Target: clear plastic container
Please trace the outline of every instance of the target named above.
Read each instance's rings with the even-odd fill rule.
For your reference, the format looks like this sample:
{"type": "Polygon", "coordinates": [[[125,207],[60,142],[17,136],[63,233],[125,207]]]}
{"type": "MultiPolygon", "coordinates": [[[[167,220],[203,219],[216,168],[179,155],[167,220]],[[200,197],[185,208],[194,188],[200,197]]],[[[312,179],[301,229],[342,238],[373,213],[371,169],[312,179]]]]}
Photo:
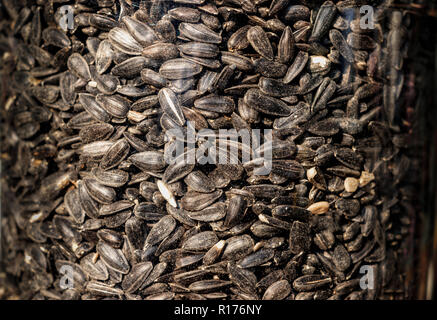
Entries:
{"type": "Polygon", "coordinates": [[[151,298],[190,299],[429,299],[433,297],[437,248],[435,205],[436,187],[436,2],[387,1],[189,0],[163,1],[7,1],[0,6],[1,134],[2,181],[0,298],[37,299],[151,298]],[[163,292],[153,293],[151,274],[157,274],[161,282],[170,283],[163,292]],[[183,157],[193,151],[193,164],[183,157]],[[231,143],[235,131],[240,135],[231,143]]]}

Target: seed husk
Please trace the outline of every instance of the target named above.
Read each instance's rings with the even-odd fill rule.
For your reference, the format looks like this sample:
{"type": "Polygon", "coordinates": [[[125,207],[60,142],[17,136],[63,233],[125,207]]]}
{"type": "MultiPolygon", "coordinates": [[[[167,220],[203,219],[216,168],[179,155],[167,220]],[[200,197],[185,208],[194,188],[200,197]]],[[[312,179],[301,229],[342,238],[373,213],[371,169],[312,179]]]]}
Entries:
{"type": "Polygon", "coordinates": [[[171,216],[167,215],[166,215],[157,222],[150,231],[147,237],[145,242],[145,246],[152,246],[160,242],[168,236],[174,229],[176,225],[176,221],[171,216]]]}
{"type": "Polygon", "coordinates": [[[250,107],[260,112],[264,113],[268,115],[281,116],[288,116],[291,112],[290,108],[282,101],[278,99],[264,95],[259,89],[249,89],[244,97],[244,102],[250,107]]]}
{"type": "Polygon", "coordinates": [[[247,32],[247,38],[249,42],[255,51],[257,51],[259,54],[267,59],[272,60],[274,56],[273,55],[273,50],[271,46],[270,42],[264,30],[259,26],[255,26],[250,28],[247,32]]]}
{"type": "Polygon", "coordinates": [[[208,43],[217,44],[221,43],[222,39],[220,35],[216,33],[209,28],[202,24],[201,23],[197,24],[182,22],[179,26],[179,30],[180,34],[194,41],[196,41],[208,43]]]}
{"type": "Polygon", "coordinates": [[[264,300],[281,300],[286,298],[291,292],[291,287],[288,281],[286,280],[279,280],[268,287],[265,292],[262,298],[264,300]]]}
{"type": "Polygon", "coordinates": [[[198,74],[202,71],[202,66],[186,59],[180,58],[175,59],[166,61],[160,68],[159,72],[162,76],[168,79],[173,79],[173,80],[189,78],[198,74]]]}
{"type": "Polygon", "coordinates": [[[321,214],[326,213],[329,209],[329,203],[326,201],[320,201],[322,202],[318,202],[314,203],[307,208],[307,210],[311,212],[313,214],[321,214]]]}
{"type": "Polygon", "coordinates": [[[296,56],[293,62],[288,69],[286,74],[283,79],[284,83],[288,84],[289,83],[297,76],[300,74],[306,65],[309,57],[307,52],[299,51],[296,56]]]}

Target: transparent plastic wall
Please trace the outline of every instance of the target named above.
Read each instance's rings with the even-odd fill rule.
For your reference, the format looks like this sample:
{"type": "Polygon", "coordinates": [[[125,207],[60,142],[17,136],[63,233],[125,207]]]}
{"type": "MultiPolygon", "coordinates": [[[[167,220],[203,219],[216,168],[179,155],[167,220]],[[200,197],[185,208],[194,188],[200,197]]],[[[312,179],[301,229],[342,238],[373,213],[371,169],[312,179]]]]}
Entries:
{"type": "Polygon", "coordinates": [[[107,0],[47,1],[5,0],[0,3],[1,195],[1,238],[0,299],[267,299],[280,300],[429,299],[433,297],[437,243],[435,234],[436,162],[436,9],[434,1],[188,0],[162,1],[107,0]]]}

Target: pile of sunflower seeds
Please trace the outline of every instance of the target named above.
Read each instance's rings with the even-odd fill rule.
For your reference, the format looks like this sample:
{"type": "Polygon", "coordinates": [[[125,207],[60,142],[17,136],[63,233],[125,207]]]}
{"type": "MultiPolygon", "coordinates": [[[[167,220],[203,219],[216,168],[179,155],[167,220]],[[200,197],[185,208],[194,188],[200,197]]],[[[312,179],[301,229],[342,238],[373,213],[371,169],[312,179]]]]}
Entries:
{"type": "MultiPolygon", "coordinates": [[[[2,270],[0,274],[0,297],[30,299],[279,299],[299,300],[405,298],[403,264],[410,225],[416,214],[415,193],[421,164],[410,148],[415,109],[406,112],[402,99],[411,100],[406,58],[409,16],[388,6],[389,1],[365,1],[374,8],[374,28],[362,28],[360,8],[364,1],[213,0],[136,1],[94,0],[2,0],[0,19],[2,146],[2,270]],[[166,155],[178,139],[169,139],[165,132],[177,128],[185,131],[189,120],[197,130],[208,128],[220,139],[219,129],[272,129],[271,172],[267,175],[253,174],[263,156],[245,163],[217,164],[187,163],[182,156],[167,164],[166,155]]],[[[199,149],[205,141],[204,137],[197,137],[193,143],[199,149]]],[[[238,141],[237,150],[246,147],[238,141]]]]}

